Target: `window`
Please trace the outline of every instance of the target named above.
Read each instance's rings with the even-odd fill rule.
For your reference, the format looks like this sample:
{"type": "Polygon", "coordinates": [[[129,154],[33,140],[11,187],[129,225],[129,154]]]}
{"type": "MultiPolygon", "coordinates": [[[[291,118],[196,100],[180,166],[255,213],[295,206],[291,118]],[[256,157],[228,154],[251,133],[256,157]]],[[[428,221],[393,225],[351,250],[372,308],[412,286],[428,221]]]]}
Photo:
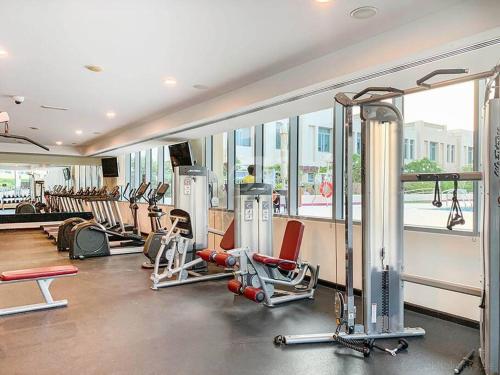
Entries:
{"type": "Polygon", "coordinates": [[[413,160],[415,156],[415,140],[413,139],[404,138],[404,159],[407,160],[413,160]]]}
{"type": "Polygon", "coordinates": [[[354,152],[355,153],[359,155],[361,155],[361,133],[359,132],[355,132],[355,143],[356,141],[354,152]]]}
{"type": "MultiPolygon", "coordinates": [[[[474,81],[462,83],[428,90],[404,96],[404,115],[405,161],[404,171],[408,173],[459,172],[466,170],[472,170],[475,97],[474,81]],[[412,158],[408,158],[406,139],[415,140],[412,158]]],[[[453,190],[453,182],[440,182],[441,197],[443,204],[441,208],[433,207],[432,202],[434,191],[434,182],[412,182],[404,184],[405,200],[404,212],[406,225],[430,227],[445,229],[450,207],[453,190]]],[[[474,184],[470,182],[459,182],[458,196],[465,220],[465,226],[455,226],[454,230],[472,230],[473,226],[474,198],[474,184]]]]}
{"type": "Polygon", "coordinates": [[[288,212],[288,148],[289,120],[286,119],[264,124],[263,129],[263,182],[272,185],[274,190],[273,201],[274,212],[285,214],[288,212]]]}
{"type": "Polygon", "coordinates": [[[321,152],[325,152],[327,153],[331,152],[331,134],[332,128],[320,127],[318,129],[318,151],[321,152]]]}
{"type": "Polygon", "coordinates": [[[447,163],[454,163],[455,161],[455,145],[452,145],[448,144],[447,147],[447,163]]]}
{"type": "Polygon", "coordinates": [[[282,142],[281,143],[282,137],[282,133],[281,126],[276,126],[274,127],[275,131],[275,149],[280,151],[282,142]]]}
{"type": "Polygon", "coordinates": [[[151,167],[150,165],[151,177],[150,175],[151,186],[155,189],[158,184],[158,148],[153,148],[151,151],[151,167]]]}
{"type": "Polygon", "coordinates": [[[169,188],[166,193],[163,200],[164,204],[173,204],[173,189],[175,188],[173,185],[173,172],[171,164],[168,146],[164,146],[164,150],[163,173],[163,182],[169,184],[169,188]]]}
{"type": "Polygon", "coordinates": [[[130,156],[130,189],[136,188],[135,187],[136,176],[135,159],[135,153],[131,153],[130,156]]]}
{"type": "Polygon", "coordinates": [[[217,178],[217,182],[213,188],[213,193],[219,200],[219,208],[227,208],[228,174],[228,168],[227,143],[228,145],[227,133],[220,133],[212,137],[212,170],[217,178]]]}
{"type": "Polygon", "coordinates": [[[253,138],[253,128],[241,128],[243,129],[238,129],[235,133],[235,146],[251,147],[251,138],[253,138]]]}
{"type": "Polygon", "coordinates": [[[468,165],[472,165],[473,163],[473,148],[471,147],[467,147],[467,163],[468,165]]]}
{"type": "Polygon", "coordinates": [[[237,129],[235,132],[235,183],[237,184],[241,183],[244,178],[249,175],[248,170],[249,165],[255,165],[255,155],[254,142],[250,141],[254,138],[254,127],[250,128],[237,129]]]}
{"type": "Polygon", "coordinates": [[[298,171],[298,198],[297,206],[299,215],[315,217],[322,217],[331,218],[332,214],[333,171],[333,141],[332,137],[333,131],[333,108],[306,114],[299,116],[298,136],[299,138],[298,171]]]}
{"type": "Polygon", "coordinates": [[[139,159],[140,163],[139,165],[140,169],[139,176],[140,174],[140,182],[147,182],[146,169],[146,151],[144,150],[142,151],[140,151],[139,159]]]}
{"type": "Polygon", "coordinates": [[[429,145],[429,159],[432,161],[437,161],[438,157],[438,144],[435,142],[430,142],[429,145]]]}

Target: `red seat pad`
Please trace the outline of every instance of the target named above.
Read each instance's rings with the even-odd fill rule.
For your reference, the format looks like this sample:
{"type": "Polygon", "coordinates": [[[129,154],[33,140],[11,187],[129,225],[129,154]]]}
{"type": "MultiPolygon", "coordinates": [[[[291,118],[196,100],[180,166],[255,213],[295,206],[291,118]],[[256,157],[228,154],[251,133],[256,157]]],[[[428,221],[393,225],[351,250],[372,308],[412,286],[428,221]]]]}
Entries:
{"type": "Polygon", "coordinates": [[[284,259],[272,257],[256,253],[252,255],[254,260],[260,263],[271,266],[277,266],[281,269],[287,271],[293,271],[296,267],[296,262],[291,261],[284,259]]]}
{"type": "Polygon", "coordinates": [[[282,242],[282,245],[279,257],[282,259],[288,260],[296,262],[298,258],[300,250],[303,234],[304,228],[304,224],[299,221],[295,220],[291,220],[287,222],[287,223],[284,235],[282,242]]]}
{"type": "Polygon", "coordinates": [[[225,232],[222,239],[220,243],[220,247],[225,250],[230,250],[235,248],[235,238],[234,219],[233,219],[230,225],[225,232]]]}
{"type": "Polygon", "coordinates": [[[2,272],[0,275],[0,280],[5,281],[23,280],[65,275],[74,274],[78,273],[78,268],[72,265],[68,265],[66,266],[56,266],[36,268],[2,272]]]}

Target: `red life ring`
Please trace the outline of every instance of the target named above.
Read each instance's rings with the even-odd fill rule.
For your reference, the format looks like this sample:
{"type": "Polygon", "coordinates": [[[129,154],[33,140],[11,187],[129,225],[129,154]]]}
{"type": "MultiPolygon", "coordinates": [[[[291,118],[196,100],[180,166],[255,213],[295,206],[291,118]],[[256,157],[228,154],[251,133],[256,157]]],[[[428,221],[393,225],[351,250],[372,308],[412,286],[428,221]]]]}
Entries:
{"type": "Polygon", "coordinates": [[[323,181],[320,185],[319,189],[320,193],[323,197],[328,198],[332,197],[333,193],[333,184],[329,181],[323,181]]]}

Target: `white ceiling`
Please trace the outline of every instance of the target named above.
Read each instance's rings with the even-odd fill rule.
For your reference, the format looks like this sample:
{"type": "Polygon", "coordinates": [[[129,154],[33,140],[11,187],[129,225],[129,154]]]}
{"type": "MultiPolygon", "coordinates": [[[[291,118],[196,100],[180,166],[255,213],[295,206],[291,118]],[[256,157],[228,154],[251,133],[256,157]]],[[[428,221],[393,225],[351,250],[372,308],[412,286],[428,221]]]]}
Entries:
{"type": "Polygon", "coordinates": [[[390,30],[459,2],[455,0],[335,0],[325,4],[310,0],[86,0],[54,0],[50,1],[28,0],[1,0],[0,44],[10,55],[0,59],[0,110],[8,111],[11,118],[11,132],[31,137],[49,146],[60,140],[65,145],[92,143],[96,132],[107,133],[122,127],[130,127],[136,122],[180,109],[209,99],[383,32],[390,30]],[[379,15],[369,20],[361,21],[349,17],[349,12],[360,5],[373,5],[379,9],[379,15]],[[103,67],[103,73],[91,73],[82,67],[87,64],[96,64],[103,67]],[[22,105],[15,105],[7,95],[22,95],[27,98],[22,105]],[[169,76],[175,77],[179,83],[173,88],[166,87],[162,81],[169,76]],[[68,107],[68,112],[41,109],[40,105],[68,107]],[[106,119],[105,113],[111,110],[117,113],[115,120],[106,119]],[[207,90],[193,89],[195,83],[209,86],[207,90]],[[75,130],[83,130],[83,135],[76,135],[75,130]],[[41,130],[30,130],[31,125],[41,130]]]}

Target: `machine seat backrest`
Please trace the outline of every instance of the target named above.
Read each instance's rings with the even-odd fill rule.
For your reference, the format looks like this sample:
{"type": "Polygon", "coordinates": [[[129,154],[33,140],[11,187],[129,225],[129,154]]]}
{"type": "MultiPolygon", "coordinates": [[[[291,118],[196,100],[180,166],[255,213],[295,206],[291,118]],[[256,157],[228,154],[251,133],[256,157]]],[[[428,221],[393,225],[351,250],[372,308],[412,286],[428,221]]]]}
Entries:
{"type": "Polygon", "coordinates": [[[225,232],[222,239],[220,243],[220,247],[225,250],[230,250],[235,248],[235,234],[234,223],[234,219],[233,219],[230,225],[225,232]]]}
{"type": "Polygon", "coordinates": [[[279,259],[289,260],[295,262],[297,261],[300,251],[304,228],[304,224],[302,222],[295,220],[291,220],[287,222],[287,223],[283,239],[279,259]]]}

